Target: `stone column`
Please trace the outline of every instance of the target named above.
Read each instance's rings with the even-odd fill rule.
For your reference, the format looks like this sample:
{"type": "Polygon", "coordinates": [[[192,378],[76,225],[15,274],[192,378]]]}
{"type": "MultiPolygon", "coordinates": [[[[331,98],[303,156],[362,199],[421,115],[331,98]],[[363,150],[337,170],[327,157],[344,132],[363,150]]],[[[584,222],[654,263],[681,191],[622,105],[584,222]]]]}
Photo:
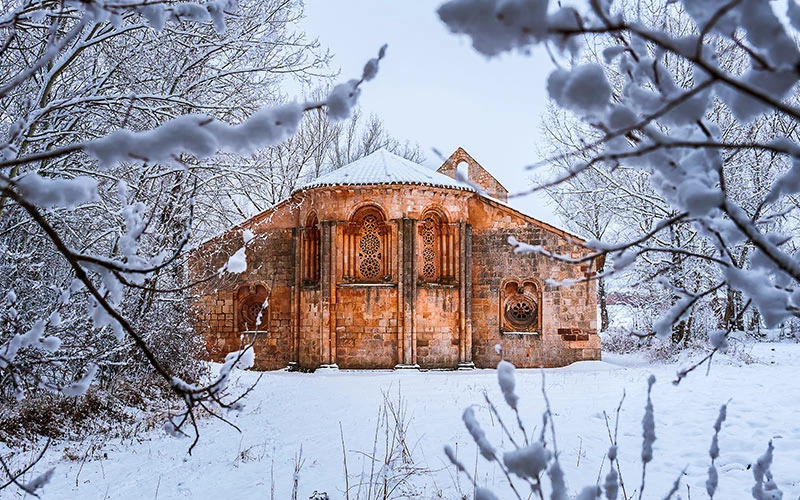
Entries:
{"type": "Polygon", "coordinates": [[[396,266],[393,270],[394,276],[397,281],[397,300],[395,312],[397,320],[397,328],[396,332],[397,340],[397,355],[398,363],[397,367],[401,367],[407,364],[407,360],[410,359],[410,345],[408,345],[404,337],[404,327],[405,323],[404,318],[404,282],[402,278],[404,266],[404,257],[403,253],[404,243],[404,233],[402,219],[398,219],[391,221],[396,224],[397,230],[397,238],[395,242],[394,254],[396,255],[396,266]]]}
{"type": "Polygon", "coordinates": [[[471,319],[472,311],[472,227],[463,221],[459,228],[459,281],[460,341],[460,361],[458,365],[458,369],[471,369],[475,367],[472,358],[472,323],[471,319]]]}
{"type": "Polygon", "coordinates": [[[335,319],[335,241],[336,223],[332,221],[322,221],[320,239],[320,284],[321,288],[320,319],[320,363],[322,367],[329,367],[335,363],[335,340],[331,337],[334,331],[335,319]]]}
{"type": "Polygon", "coordinates": [[[399,270],[398,283],[398,302],[402,304],[401,309],[399,336],[399,344],[403,346],[401,362],[395,368],[418,368],[416,357],[416,339],[415,310],[417,273],[416,256],[416,241],[417,221],[409,218],[403,218],[398,221],[398,266],[399,270]]]}
{"type": "Polygon", "coordinates": [[[295,228],[292,231],[293,235],[292,242],[292,253],[293,257],[292,274],[291,313],[290,327],[292,340],[290,360],[288,364],[290,370],[296,369],[299,362],[300,305],[301,297],[302,283],[303,255],[302,251],[303,229],[295,228]]]}

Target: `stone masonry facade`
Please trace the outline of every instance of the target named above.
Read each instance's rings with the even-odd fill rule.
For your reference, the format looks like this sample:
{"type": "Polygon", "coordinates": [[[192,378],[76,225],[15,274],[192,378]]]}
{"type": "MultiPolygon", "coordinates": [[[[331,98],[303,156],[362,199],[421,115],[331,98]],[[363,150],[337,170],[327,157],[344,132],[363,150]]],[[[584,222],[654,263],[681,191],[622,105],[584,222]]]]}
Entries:
{"type": "Polygon", "coordinates": [[[467,162],[470,182],[478,185],[486,196],[470,189],[406,183],[331,185],[298,190],[289,199],[198,247],[190,257],[190,273],[201,283],[194,288],[192,310],[195,328],[205,338],[209,356],[216,361],[254,340],[257,369],[312,368],[335,365],[343,369],[385,369],[401,367],[436,369],[495,366],[503,358],[520,367],[560,366],[581,360],[600,359],[600,342],[597,332],[597,301],[595,283],[586,279],[570,286],[555,286],[553,282],[591,277],[600,263],[567,264],[536,255],[515,255],[508,237],[544,247],[549,251],[577,257],[587,254],[578,238],[507,207],[505,188],[460,147],[438,172],[454,179],[456,164],[467,162]],[[249,229],[256,236],[246,245],[247,270],[241,274],[217,273],[231,255],[243,246],[242,232],[249,229]]]}

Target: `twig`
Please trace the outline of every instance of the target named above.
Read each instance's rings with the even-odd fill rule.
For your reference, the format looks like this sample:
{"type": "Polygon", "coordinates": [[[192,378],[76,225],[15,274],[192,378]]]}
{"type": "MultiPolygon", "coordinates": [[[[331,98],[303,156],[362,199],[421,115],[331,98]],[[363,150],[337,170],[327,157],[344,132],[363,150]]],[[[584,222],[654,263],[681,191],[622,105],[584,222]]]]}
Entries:
{"type": "Polygon", "coordinates": [[[345,479],[345,488],[346,500],[349,500],[349,492],[350,488],[349,485],[349,476],[347,462],[347,457],[344,437],[343,433],[343,429],[341,421],[339,422],[342,450],[343,456],[343,460],[345,479]]]}

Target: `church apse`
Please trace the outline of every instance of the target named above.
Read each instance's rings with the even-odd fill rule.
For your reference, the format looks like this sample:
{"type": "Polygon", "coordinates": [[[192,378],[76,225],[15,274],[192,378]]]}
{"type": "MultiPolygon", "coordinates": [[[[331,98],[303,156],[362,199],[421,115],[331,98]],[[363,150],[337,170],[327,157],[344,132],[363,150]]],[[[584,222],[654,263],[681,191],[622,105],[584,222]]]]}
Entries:
{"type": "Polygon", "coordinates": [[[481,181],[480,189],[444,174],[467,154],[461,149],[437,172],[382,150],[305,185],[283,203],[208,242],[194,253],[192,271],[195,275],[219,269],[241,243],[241,231],[251,229],[257,236],[247,250],[248,269],[240,275],[225,275],[194,290],[195,325],[207,339],[214,360],[239,346],[261,314],[256,351],[257,368],[337,366],[342,369],[445,368],[493,367],[504,357],[521,367],[557,366],[584,359],[600,359],[600,345],[596,330],[596,292],[592,281],[564,288],[545,285],[546,279],[576,279],[592,275],[595,269],[554,262],[537,256],[517,256],[507,242],[508,236],[566,253],[583,253],[574,236],[515,211],[499,201],[505,189],[479,164],[470,171],[471,182],[481,181]],[[265,296],[269,296],[268,307],[260,312],[265,296]],[[494,190],[490,198],[480,192],[494,190]]]}

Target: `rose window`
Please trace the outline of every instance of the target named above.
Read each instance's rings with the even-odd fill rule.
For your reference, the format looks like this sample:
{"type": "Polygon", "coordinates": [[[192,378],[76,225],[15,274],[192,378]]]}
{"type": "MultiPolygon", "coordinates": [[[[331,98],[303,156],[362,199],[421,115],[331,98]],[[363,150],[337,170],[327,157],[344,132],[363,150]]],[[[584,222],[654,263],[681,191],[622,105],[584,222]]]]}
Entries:
{"type": "Polygon", "coordinates": [[[537,308],[535,303],[529,297],[512,297],[506,301],[505,314],[505,319],[515,327],[527,327],[535,323],[537,319],[537,308]]]}
{"type": "Polygon", "coordinates": [[[257,320],[260,313],[261,315],[261,322],[264,323],[266,313],[266,309],[262,311],[263,303],[255,299],[250,299],[243,304],[241,308],[241,316],[243,325],[242,326],[248,329],[255,329],[258,327],[257,320]]]}

